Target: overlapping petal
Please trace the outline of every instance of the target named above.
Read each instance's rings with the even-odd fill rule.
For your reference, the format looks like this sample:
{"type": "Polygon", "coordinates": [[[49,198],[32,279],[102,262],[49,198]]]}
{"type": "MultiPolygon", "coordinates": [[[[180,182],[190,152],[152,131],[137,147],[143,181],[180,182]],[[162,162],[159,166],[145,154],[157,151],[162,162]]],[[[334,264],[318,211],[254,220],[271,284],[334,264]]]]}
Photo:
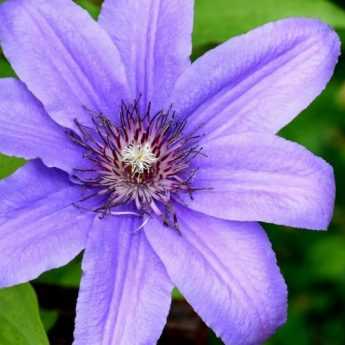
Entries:
{"type": "Polygon", "coordinates": [[[260,344],[284,322],[286,317],[287,298],[286,286],[276,264],[276,260],[267,236],[259,225],[255,223],[240,223],[221,220],[197,213],[193,211],[179,208],[178,213],[180,232],[162,225],[158,220],[151,220],[145,229],[148,240],[164,264],[170,277],[189,302],[206,323],[222,338],[226,345],[252,345],[260,344]]]}
{"type": "Polygon", "coordinates": [[[155,344],[159,337],[166,322],[170,304],[172,285],[162,264],[152,250],[142,231],[136,231],[139,225],[137,218],[122,217],[116,218],[96,219],[92,228],[83,260],[83,275],[77,307],[77,315],[74,345],[93,345],[97,344],[108,345],[130,345],[155,344]]]}
{"type": "Polygon", "coordinates": [[[47,166],[58,167],[70,173],[78,164],[83,167],[82,157],[82,153],[78,146],[72,143],[63,129],[51,120],[39,102],[26,88],[23,83],[15,79],[9,78],[0,80],[0,152],[10,155],[22,157],[26,159],[41,158],[47,166]]]}
{"type": "Polygon", "coordinates": [[[207,189],[195,193],[193,200],[186,196],[182,198],[191,208],[213,216],[232,220],[245,221],[261,221],[303,228],[316,229],[326,229],[332,217],[335,194],[333,168],[322,159],[317,157],[301,146],[273,135],[256,133],[252,134],[247,133],[229,136],[210,141],[204,145],[204,151],[207,157],[199,156],[194,162],[199,169],[194,183],[196,187],[207,189]]]}
{"type": "Polygon", "coordinates": [[[0,288],[28,281],[33,279],[43,272],[66,264],[71,260],[84,248],[88,231],[93,215],[89,213],[83,213],[71,204],[80,200],[81,192],[78,187],[73,186],[69,183],[66,175],[59,170],[46,168],[38,161],[32,161],[9,178],[0,182],[0,284],[0,288]]]}
{"type": "Polygon", "coordinates": [[[288,123],[319,95],[331,77],[340,51],[338,36],[326,25],[316,20],[300,18],[291,18],[264,25],[244,35],[236,37],[207,53],[195,62],[179,79],[168,104],[172,103],[177,113],[189,118],[189,132],[199,131],[206,134],[206,138],[212,138],[236,132],[255,131],[276,132],[288,123]]]}
{"type": "Polygon", "coordinates": [[[193,200],[179,195],[186,206],[176,205],[179,232],[152,218],[140,232],[137,216],[99,217],[74,205],[85,196],[81,188],[70,183],[66,174],[59,170],[46,168],[38,159],[31,162],[8,179],[0,182],[0,287],[21,283],[37,277],[42,272],[65,264],[86,247],[83,263],[84,274],[78,302],[74,345],[139,345],[156,343],[165,324],[170,305],[172,280],[204,320],[229,345],[256,345],[268,338],[286,319],[287,291],[268,238],[259,224],[250,221],[263,221],[305,228],[324,229],[330,221],[334,202],[334,176],[330,166],[301,147],[273,135],[308,105],[324,88],[331,76],[339,54],[339,39],[330,28],[316,20],[290,19],[269,24],[228,42],[206,54],[190,67],[193,0],[105,0],[99,25],[84,11],[69,0],[11,0],[0,6],[0,42],[8,59],[28,89],[19,81],[7,79],[0,82],[0,151],[30,159],[40,157],[47,166],[60,168],[70,173],[73,167],[80,167],[81,154],[58,125],[74,128],[76,119],[86,125],[92,125],[92,114],[101,113],[116,121],[121,100],[128,102],[140,96],[144,106],[152,102],[153,112],[172,105],[179,117],[188,119],[187,135],[193,133],[200,135],[206,156],[200,155],[192,162],[198,170],[193,186],[197,189],[193,200]]]}
{"type": "Polygon", "coordinates": [[[21,80],[25,82],[30,90],[44,105],[47,111],[56,121],[64,126],[71,127],[75,117],[87,125],[90,121],[90,111],[102,112],[111,117],[118,113],[120,101],[128,97],[125,72],[119,53],[106,32],[81,8],[69,0],[11,0],[0,6],[0,41],[5,54],[21,80]]]}
{"type": "Polygon", "coordinates": [[[142,99],[145,104],[152,100],[153,111],[160,109],[167,99],[177,78],[190,64],[189,57],[191,50],[191,37],[193,21],[193,0],[105,0],[99,22],[109,33],[119,50],[126,67],[128,77],[133,93],[137,96],[141,95],[142,99]]]}

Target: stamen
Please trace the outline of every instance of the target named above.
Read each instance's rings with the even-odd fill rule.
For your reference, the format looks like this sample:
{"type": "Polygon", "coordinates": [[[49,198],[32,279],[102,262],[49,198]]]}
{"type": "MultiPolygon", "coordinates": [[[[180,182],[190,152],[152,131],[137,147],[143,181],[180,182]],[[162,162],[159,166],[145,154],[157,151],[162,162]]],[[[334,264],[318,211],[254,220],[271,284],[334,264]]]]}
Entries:
{"type": "Polygon", "coordinates": [[[142,144],[144,145],[138,144],[131,144],[127,146],[122,150],[121,155],[121,161],[131,166],[132,175],[144,173],[145,170],[149,170],[154,163],[158,161],[158,159],[154,153],[153,153],[149,143],[142,144]]]}
{"type": "MultiPolygon", "coordinates": [[[[198,168],[192,167],[191,162],[196,156],[201,154],[201,149],[197,144],[199,136],[184,136],[183,132],[186,125],[186,120],[178,121],[175,117],[175,113],[171,106],[167,112],[162,111],[151,115],[151,105],[141,114],[137,100],[131,105],[122,102],[119,123],[115,124],[107,117],[100,113],[84,108],[90,114],[94,128],[88,127],[75,120],[76,130],[67,132],[71,140],[84,150],[83,157],[89,161],[89,166],[74,170],[73,181],[86,188],[87,195],[96,199],[92,211],[98,213],[103,217],[108,216],[129,215],[144,216],[145,220],[140,229],[146,224],[151,214],[155,214],[168,226],[178,230],[178,224],[173,205],[179,193],[188,193],[191,197],[196,188],[192,188],[191,183],[198,168]],[[135,208],[137,212],[123,211],[123,206],[127,204],[135,208]]],[[[80,203],[90,199],[87,197],[80,200],[80,203]]]]}

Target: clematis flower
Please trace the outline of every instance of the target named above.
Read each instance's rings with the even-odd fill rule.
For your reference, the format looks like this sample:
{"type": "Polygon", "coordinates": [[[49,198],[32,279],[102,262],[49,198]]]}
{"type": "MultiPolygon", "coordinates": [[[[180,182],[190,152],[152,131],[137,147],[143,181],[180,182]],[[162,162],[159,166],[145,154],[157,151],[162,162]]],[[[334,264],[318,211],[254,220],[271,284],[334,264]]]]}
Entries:
{"type": "Polygon", "coordinates": [[[69,0],[9,0],[0,7],[0,39],[3,50],[20,80],[9,78],[0,80],[0,152],[25,158],[30,161],[13,175],[0,183],[0,286],[4,287],[32,280],[47,270],[65,265],[83,250],[83,273],[77,307],[74,345],[148,345],[156,343],[165,324],[171,301],[171,287],[176,286],[201,317],[228,345],[260,344],[286,320],[287,291],[269,241],[258,221],[314,230],[327,228],[332,215],[335,189],[332,168],[324,161],[297,144],[278,137],[276,133],[312,102],[322,91],[332,75],[339,53],[339,42],[335,33],[326,25],[314,19],[294,18],[274,22],[232,39],[207,53],[191,64],[190,60],[193,13],[193,0],[105,0],[98,24],[83,10],[69,0]]]}

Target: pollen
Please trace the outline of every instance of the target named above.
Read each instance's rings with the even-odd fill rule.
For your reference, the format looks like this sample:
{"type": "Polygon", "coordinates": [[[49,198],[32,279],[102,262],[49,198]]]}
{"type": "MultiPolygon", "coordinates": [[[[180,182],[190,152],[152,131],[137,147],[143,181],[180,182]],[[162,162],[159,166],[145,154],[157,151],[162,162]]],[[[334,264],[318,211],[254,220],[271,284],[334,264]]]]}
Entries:
{"type": "Polygon", "coordinates": [[[145,170],[148,171],[152,166],[152,165],[159,160],[153,152],[149,143],[144,143],[143,145],[139,144],[131,144],[127,146],[122,150],[121,155],[121,161],[131,167],[132,175],[138,174],[142,174],[145,170]]]}

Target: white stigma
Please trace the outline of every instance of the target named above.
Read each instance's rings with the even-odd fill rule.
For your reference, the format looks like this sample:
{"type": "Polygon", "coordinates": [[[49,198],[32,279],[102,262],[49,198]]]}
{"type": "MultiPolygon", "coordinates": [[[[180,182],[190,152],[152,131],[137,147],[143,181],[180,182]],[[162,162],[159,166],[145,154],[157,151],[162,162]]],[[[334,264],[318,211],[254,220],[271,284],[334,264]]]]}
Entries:
{"type": "Polygon", "coordinates": [[[142,145],[138,144],[130,144],[123,149],[121,153],[121,161],[131,166],[132,170],[132,174],[142,174],[145,170],[149,170],[151,167],[158,159],[152,151],[151,146],[147,143],[142,145]]]}

